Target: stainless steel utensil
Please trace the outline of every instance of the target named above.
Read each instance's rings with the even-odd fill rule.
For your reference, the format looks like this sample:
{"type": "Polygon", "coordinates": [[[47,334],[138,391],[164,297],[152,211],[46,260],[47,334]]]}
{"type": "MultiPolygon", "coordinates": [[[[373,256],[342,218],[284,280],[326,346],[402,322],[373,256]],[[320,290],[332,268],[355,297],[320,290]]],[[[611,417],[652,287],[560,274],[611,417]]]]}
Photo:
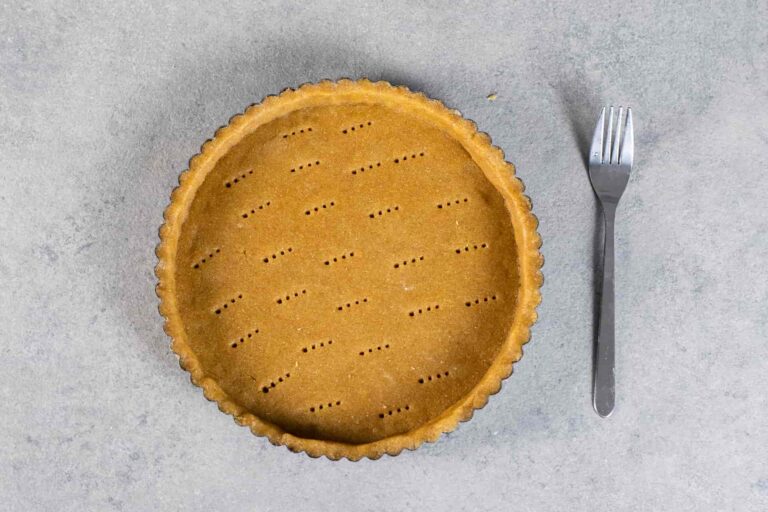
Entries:
{"type": "Polygon", "coordinates": [[[606,121],[606,107],[601,112],[594,134],[590,151],[589,164],[589,175],[592,186],[600,201],[605,219],[605,232],[602,289],[594,370],[593,408],[601,417],[608,417],[613,410],[615,402],[615,377],[614,366],[615,362],[614,250],[614,225],[615,215],[619,200],[626,186],[633,163],[634,145],[632,111],[627,107],[625,116],[623,107],[619,107],[614,126],[614,107],[610,107],[606,121]]]}

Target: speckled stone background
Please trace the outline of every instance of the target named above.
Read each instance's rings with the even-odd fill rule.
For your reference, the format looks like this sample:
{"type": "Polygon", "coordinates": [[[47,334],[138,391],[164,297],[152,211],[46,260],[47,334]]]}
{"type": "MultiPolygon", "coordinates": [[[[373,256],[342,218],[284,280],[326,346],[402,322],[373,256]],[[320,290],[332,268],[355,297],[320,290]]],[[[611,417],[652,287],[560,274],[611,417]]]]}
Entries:
{"type": "Polygon", "coordinates": [[[206,2],[1,2],[0,19],[0,510],[71,510],[350,510],[755,511],[768,509],[768,8],[763,1],[562,2],[549,2],[206,2]],[[386,80],[428,93],[475,120],[516,164],[540,219],[546,259],[544,297],[531,345],[499,395],[457,431],[415,452],[357,463],[316,460],[275,447],[234,424],[189,383],[163,335],[153,288],[157,229],[178,174],[215,128],[263,96],[309,81],[347,76],[386,80]],[[599,217],[581,157],[601,104],[632,104],[636,115],[637,164],[619,210],[617,230],[618,405],[611,419],[600,419],[589,405],[599,217]]]}

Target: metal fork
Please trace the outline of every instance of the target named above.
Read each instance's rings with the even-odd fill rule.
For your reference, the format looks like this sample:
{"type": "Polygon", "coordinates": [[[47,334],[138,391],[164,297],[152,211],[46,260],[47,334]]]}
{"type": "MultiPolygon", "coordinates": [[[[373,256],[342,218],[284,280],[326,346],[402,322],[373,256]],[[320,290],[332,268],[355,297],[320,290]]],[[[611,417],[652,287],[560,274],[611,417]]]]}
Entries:
{"type": "Polygon", "coordinates": [[[615,215],[619,200],[626,187],[633,163],[634,151],[634,140],[631,108],[627,108],[625,117],[623,107],[619,107],[614,130],[614,107],[610,107],[606,121],[606,108],[604,107],[597,122],[590,151],[589,164],[589,175],[592,186],[601,204],[605,219],[603,277],[598,332],[594,365],[593,407],[600,416],[605,417],[609,416],[613,410],[615,402],[615,376],[614,367],[615,361],[614,245],[614,225],[615,215]]]}

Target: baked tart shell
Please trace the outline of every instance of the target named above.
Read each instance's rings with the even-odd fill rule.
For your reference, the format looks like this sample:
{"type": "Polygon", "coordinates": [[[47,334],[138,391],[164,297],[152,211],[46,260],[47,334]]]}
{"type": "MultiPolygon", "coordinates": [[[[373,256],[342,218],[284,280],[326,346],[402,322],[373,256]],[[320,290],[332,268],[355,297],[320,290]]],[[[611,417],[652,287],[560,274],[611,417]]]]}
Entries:
{"type": "Polygon", "coordinates": [[[498,391],[527,343],[540,299],[542,257],[536,219],[523,185],[501,150],[460,113],[407,88],[363,80],[312,83],[271,96],[232,118],[190,161],[170,199],[156,248],[159,309],[181,366],[209,400],[255,434],[309,456],[356,460],[391,455],[434,441],[468,419],[498,391]]]}

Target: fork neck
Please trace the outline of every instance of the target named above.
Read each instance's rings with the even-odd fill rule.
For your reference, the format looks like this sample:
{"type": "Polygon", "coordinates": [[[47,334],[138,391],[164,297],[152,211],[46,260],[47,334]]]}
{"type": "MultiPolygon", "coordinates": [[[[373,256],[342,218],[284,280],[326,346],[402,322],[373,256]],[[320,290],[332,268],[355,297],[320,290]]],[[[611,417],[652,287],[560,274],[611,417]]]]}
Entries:
{"type": "Polygon", "coordinates": [[[609,218],[612,222],[614,218],[618,204],[617,202],[605,201],[601,201],[601,205],[607,222],[609,218]]]}

